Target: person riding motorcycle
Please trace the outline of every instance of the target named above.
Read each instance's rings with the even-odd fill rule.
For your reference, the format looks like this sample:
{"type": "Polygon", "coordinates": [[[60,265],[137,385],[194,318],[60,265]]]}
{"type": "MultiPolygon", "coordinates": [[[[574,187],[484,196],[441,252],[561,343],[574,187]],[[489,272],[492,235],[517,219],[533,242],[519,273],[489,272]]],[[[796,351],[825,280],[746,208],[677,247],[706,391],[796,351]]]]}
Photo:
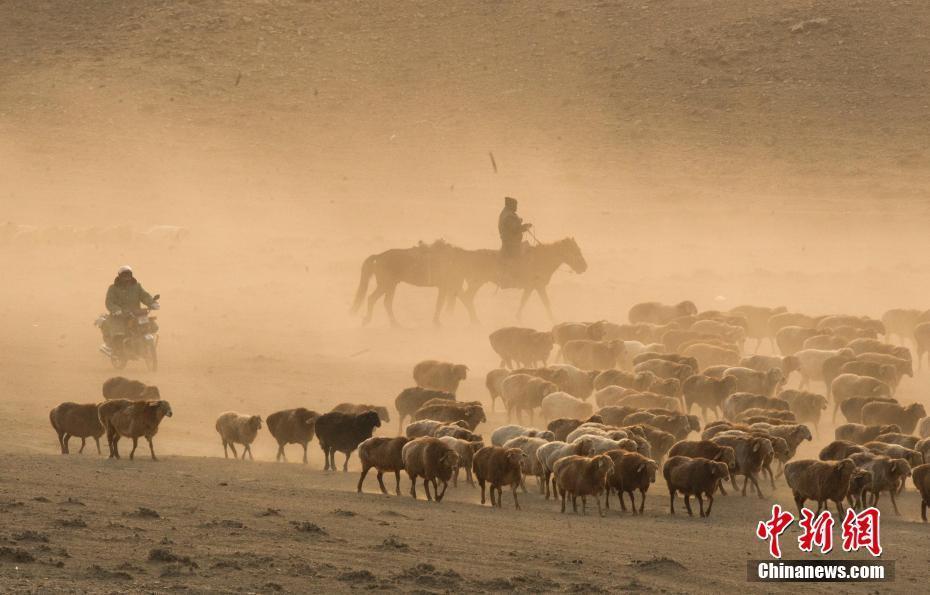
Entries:
{"type": "Polygon", "coordinates": [[[128,316],[140,309],[140,304],[155,310],[159,309],[159,305],[134,277],[131,267],[123,266],[118,269],[117,276],[106,292],[105,306],[109,314],[104,321],[101,328],[106,347],[112,351],[118,344],[115,339],[127,333],[128,316]]]}

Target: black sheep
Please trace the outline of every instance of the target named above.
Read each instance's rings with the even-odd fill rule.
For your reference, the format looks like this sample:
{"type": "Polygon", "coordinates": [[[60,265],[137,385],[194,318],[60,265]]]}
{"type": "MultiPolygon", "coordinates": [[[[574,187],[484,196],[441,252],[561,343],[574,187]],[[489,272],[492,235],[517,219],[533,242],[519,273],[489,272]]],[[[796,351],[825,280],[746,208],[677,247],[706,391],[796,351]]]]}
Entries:
{"type": "Polygon", "coordinates": [[[321,415],[316,422],[316,434],[326,460],[324,470],[335,469],[335,451],[344,452],[347,457],[342,470],[347,471],[348,461],[351,454],[361,442],[371,437],[375,428],[380,427],[381,422],[377,412],[369,410],[359,414],[350,414],[339,412],[331,412],[321,415]]]}
{"type": "Polygon", "coordinates": [[[104,382],[102,388],[102,394],[105,400],[119,399],[140,400],[160,400],[160,394],[159,389],[155,386],[148,386],[141,382],[118,376],[109,379],[104,382]]]}
{"type": "Polygon", "coordinates": [[[427,402],[432,399],[443,399],[455,401],[456,397],[454,394],[443,391],[428,389],[420,387],[412,387],[403,390],[395,399],[395,406],[399,414],[399,432],[403,427],[403,422],[406,417],[411,416],[427,402]]]}

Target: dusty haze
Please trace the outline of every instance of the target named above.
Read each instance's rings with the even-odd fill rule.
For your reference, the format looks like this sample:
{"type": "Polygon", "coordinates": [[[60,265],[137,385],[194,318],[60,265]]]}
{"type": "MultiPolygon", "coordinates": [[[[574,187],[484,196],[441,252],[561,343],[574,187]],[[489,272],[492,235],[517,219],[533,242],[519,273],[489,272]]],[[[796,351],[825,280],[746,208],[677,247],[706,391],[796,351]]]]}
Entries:
{"type": "MultiPolygon", "coordinates": [[[[516,196],[541,241],[575,237],[590,266],[584,276],[558,271],[550,287],[556,321],[606,319],[621,323],[635,302],[693,300],[702,309],[727,309],[745,303],[786,306],[795,311],[879,315],[889,307],[927,308],[930,256],[926,246],[930,103],[926,97],[929,8],[918,3],[790,1],[600,2],[201,2],[0,2],[0,222],[36,228],[24,236],[0,238],[0,418],[15,421],[0,434],[0,452],[19,457],[0,465],[0,488],[8,500],[65,499],[68,490],[40,479],[52,467],[76,487],[107,464],[85,455],[79,464],[45,456],[58,452],[46,412],[61,401],[94,401],[111,370],[92,324],[119,264],[131,264],[147,291],[162,294],[160,372],[151,375],[136,361],[125,374],[157,384],[176,411],[156,437],[156,448],[169,459],[154,474],[176,462],[196,477],[221,467],[220,479],[246,473],[295,493],[263,493],[228,506],[252,527],[254,508],[275,507],[326,526],[335,488],[339,506],[367,515],[397,506],[429,527],[431,510],[405,499],[353,499],[354,479],[322,475],[320,449],[311,446],[311,469],[265,463],[241,472],[229,462],[171,457],[220,455],[213,420],[225,409],[260,414],[301,405],[322,411],[341,401],[391,404],[420,358],[449,359],[471,366],[461,398],[487,400],[483,375],[498,363],[486,340],[489,331],[513,322],[519,293],[483,288],[476,301],[483,325],[472,327],[460,306],[439,330],[429,323],[435,290],[401,286],[395,304],[403,329],[390,329],[380,303],[370,328],[348,313],[362,260],[370,254],[440,238],[468,248],[497,248],[496,218],[504,195],[516,196]],[[183,240],[104,238],[114,226],[140,233],[157,224],[186,228],[183,240]],[[18,472],[30,475],[26,494],[9,482],[18,472]],[[74,239],[95,227],[98,240],[74,239]]],[[[770,503],[731,500],[714,505],[719,537],[739,544],[706,588],[744,587],[744,559],[765,554],[750,532],[770,503]]],[[[507,543],[519,562],[553,583],[515,582],[515,589],[682,587],[630,564],[619,583],[550,561],[529,562],[532,543],[507,543]]],[[[78,559],[20,588],[61,587],[92,563],[81,534],[58,540],[78,559]]],[[[373,573],[427,559],[427,546],[403,522],[399,528],[414,553],[374,554],[373,573]]],[[[669,556],[686,569],[662,566],[662,573],[699,575],[697,552],[658,541],[637,557],[669,556]]],[[[514,528],[520,532],[538,516],[541,535],[566,525],[553,506],[537,500],[514,528]]],[[[656,525],[635,521],[642,534],[671,533],[661,479],[648,499],[656,525]]],[[[143,504],[183,516],[153,485],[139,493],[119,491],[126,511],[143,504]]],[[[453,502],[481,532],[493,523],[461,486],[453,502]]],[[[197,589],[228,588],[248,576],[202,570],[191,584],[197,589]]],[[[435,565],[471,577],[483,570],[454,560],[471,555],[436,551],[435,565]]],[[[920,574],[902,547],[896,550],[900,588],[920,574]]],[[[300,590],[303,583],[262,575],[251,588],[300,590]]],[[[534,296],[522,322],[539,329],[551,326],[534,296]]],[[[165,531],[151,530],[135,544],[137,565],[165,531]]],[[[264,430],[253,450],[260,460],[273,461],[275,446],[264,430]]],[[[362,529],[339,517],[329,532],[350,541],[362,529]]],[[[903,387],[905,399],[927,401],[921,374],[903,387]]],[[[920,540],[919,526],[897,520],[904,545],[920,540]]],[[[347,588],[332,569],[317,568],[320,585],[347,588]]],[[[92,507],[108,488],[87,484],[81,498],[92,507]]],[[[497,590],[471,578],[444,588],[497,590]]],[[[201,538],[182,529],[175,541],[181,551],[201,538]]],[[[243,535],[233,548],[268,553],[243,535]]],[[[217,484],[212,476],[193,491],[208,498],[217,484]]],[[[912,522],[918,501],[912,491],[902,500],[912,522]]],[[[637,558],[620,544],[604,560],[637,558]]],[[[91,579],[83,588],[102,591],[114,584],[91,579]]],[[[462,519],[444,510],[442,525],[462,519]]],[[[491,576],[520,574],[503,566],[491,576]]]]}

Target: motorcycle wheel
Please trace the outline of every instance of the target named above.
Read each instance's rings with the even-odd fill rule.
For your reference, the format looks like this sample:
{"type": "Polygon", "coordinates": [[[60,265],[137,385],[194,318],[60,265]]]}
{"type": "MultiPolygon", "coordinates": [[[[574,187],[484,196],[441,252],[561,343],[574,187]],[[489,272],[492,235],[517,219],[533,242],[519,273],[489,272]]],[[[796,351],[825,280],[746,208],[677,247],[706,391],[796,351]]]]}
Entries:
{"type": "Polygon", "coordinates": [[[146,352],[144,357],[146,364],[148,370],[153,372],[157,371],[158,365],[157,350],[155,344],[149,342],[146,346],[146,352]]]}

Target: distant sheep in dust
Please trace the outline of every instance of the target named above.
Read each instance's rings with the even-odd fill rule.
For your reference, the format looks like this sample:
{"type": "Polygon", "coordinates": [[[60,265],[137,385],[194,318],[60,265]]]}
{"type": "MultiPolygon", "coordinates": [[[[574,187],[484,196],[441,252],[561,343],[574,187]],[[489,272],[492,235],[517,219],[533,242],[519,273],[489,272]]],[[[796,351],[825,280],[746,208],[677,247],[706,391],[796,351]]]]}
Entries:
{"type": "Polygon", "coordinates": [[[344,472],[348,471],[348,462],[352,452],[365,440],[371,437],[375,428],[381,425],[380,419],[376,411],[366,411],[359,414],[350,414],[338,412],[330,412],[322,415],[316,420],[315,429],[316,435],[325,458],[324,470],[336,470],[335,455],[337,451],[345,454],[345,459],[343,467],[344,472]]]}
{"type": "Polygon", "coordinates": [[[81,439],[79,454],[83,453],[87,438],[92,437],[96,444],[98,454],[101,454],[100,437],[106,432],[98,417],[98,405],[94,403],[86,404],[81,404],[70,402],[65,402],[53,408],[49,414],[51,424],[58,436],[59,444],[62,454],[70,454],[68,443],[71,437],[77,437],[81,439]]]}
{"type": "Polygon", "coordinates": [[[165,400],[147,401],[132,401],[124,399],[116,399],[103,402],[98,407],[98,416],[106,431],[111,458],[120,458],[118,450],[118,442],[121,437],[131,438],[133,442],[133,448],[130,454],[130,460],[133,460],[139,437],[145,437],[148,443],[152,460],[157,461],[154,451],[152,440],[158,429],[160,423],[164,417],[169,417],[173,415],[170,404],[165,400]]]}
{"type": "Polygon", "coordinates": [[[139,381],[131,380],[120,376],[112,377],[105,381],[102,386],[102,394],[105,400],[119,399],[138,400],[156,400],[160,399],[160,390],[155,386],[149,386],[139,381]]]}
{"type": "Polygon", "coordinates": [[[371,468],[375,468],[377,472],[377,479],[382,494],[389,494],[383,482],[383,473],[388,472],[394,472],[396,481],[396,494],[400,497],[400,472],[405,469],[402,454],[403,447],[408,443],[409,439],[402,436],[393,438],[383,437],[374,437],[366,439],[358,447],[360,463],[362,468],[356,491],[361,494],[364,480],[371,468]]]}
{"type": "Polygon", "coordinates": [[[467,376],[468,367],[461,364],[456,364],[434,360],[424,360],[415,365],[413,372],[413,377],[418,386],[429,389],[443,391],[453,394],[457,392],[458,386],[467,376]]]}
{"type": "Polygon", "coordinates": [[[235,447],[236,443],[243,445],[242,460],[248,454],[250,459],[254,460],[251,449],[251,445],[262,426],[262,420],[260,416],[256,415],[249,416],[230,411],[220,415],[216,421],[215,428],[221,438],[224,450],[224,457],[228,458],[228,449],[232,450],[234,459],[238,456],[235,447]]]}
{"type": "Polygon", "coordinates": [[[307,465],[307,445],[314,439],[316,419],[321,415],[317,412],[300,407],[276,412],[269,415],[266,420],[269,432],[274,437],[278,444],[277,461],[287,460],[284,451],[284,446],[288,444],[300,444],[303,448],[303,463],[307,465]]]}

